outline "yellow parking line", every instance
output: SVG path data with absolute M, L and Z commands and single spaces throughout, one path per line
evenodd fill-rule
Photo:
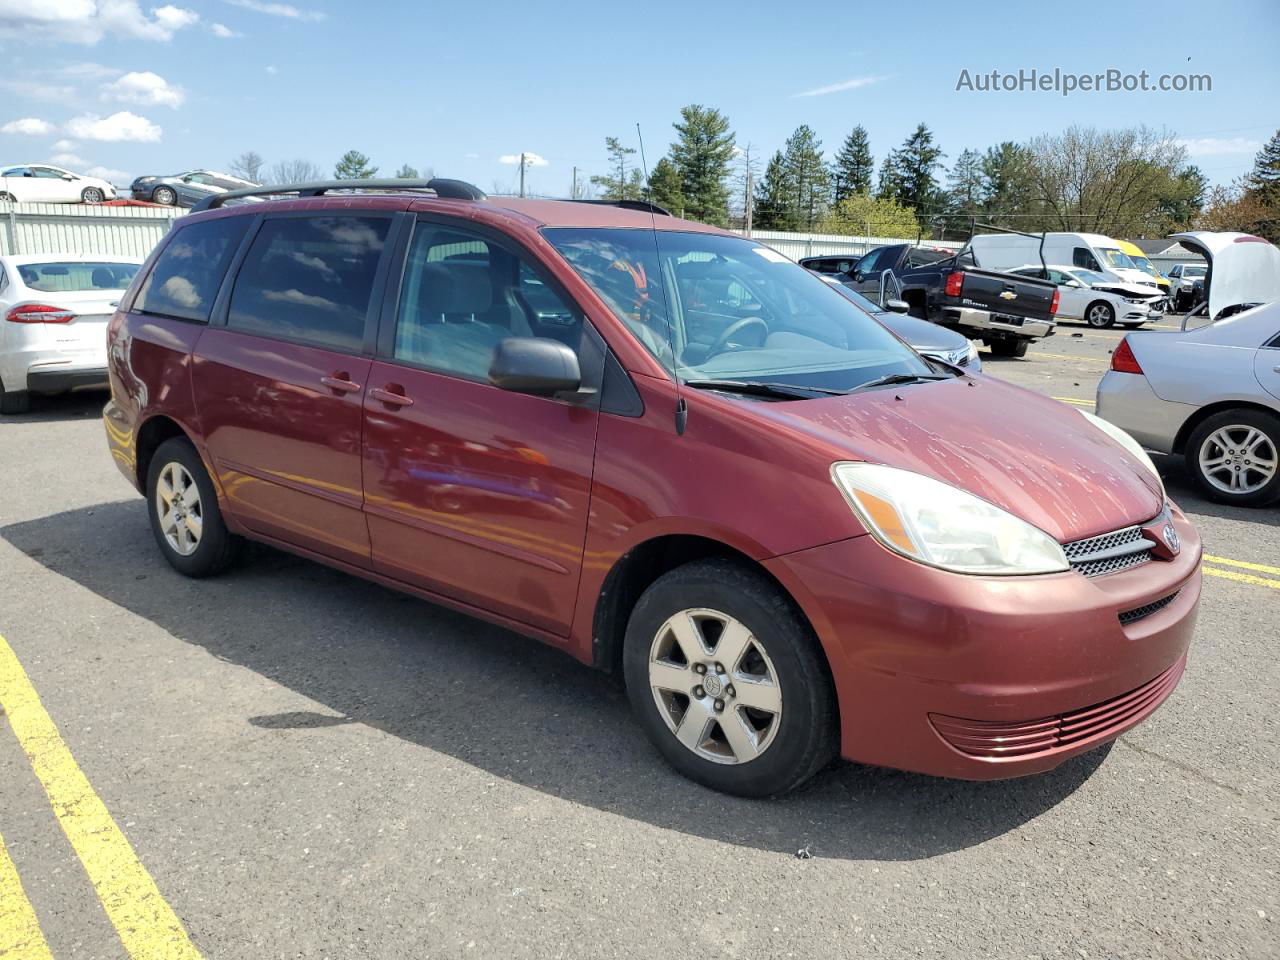
M 1230 559 L 1216 556 L 1204 555 L 1204 561 L 1223 565 L 1237 567 L 1262 573 L 1274 574 L 1280 576 L 1280 567 Z
M 52 955 L 38 923 L 34 910 L 24 891 L 15 867 L 0 837 L 0 957 L 15 960 L 52 960 Z
M 43 787 L 62 829 L 82 863 L 111 922 L 132 960 L 198 960 L 201 956 L 132 847 L 77 764 L 9 644 L 0 635 L 0 705 Z
M 1053 397 L 1053 399 L 1070 404 L 1093 407 L 1096 402 L 1089 400 L 1084 400 L 1066 397 Z
M 1047 353 L 1036 351 L 1032 356 L 1046 358 L 1067 360 L 1104 365 L 1109 365 L 1111 361 L 1095 358 Z
M 1227 570 L 1223 570 L 1208 566 L 1203 566 L 1202 570 L 1205 574 L 1238 582 L 1267 587 L 1280 590 L 1280 579 L 1273 579 Z

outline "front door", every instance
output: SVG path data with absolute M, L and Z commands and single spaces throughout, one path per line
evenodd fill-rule
M 362 403 L 372 367 L 366 343 L 391 218 L 371 215 L 282 215 L 265 218 L 235 277 L 223 325 L 213 325 L 202 334 L 194 353 L 193 384 L 206 445 L 234 516 L 256 532 L 364 568 L 370 565 L 368 529 L 362 511 L 361 460 Z
M 582 314 L 539 266 L 504 240 L 460 226 L 420 220 L 410 241 L 392 328 L 382 334 L 364 400 L 364 489 L 375 571 L 556 634 L 568 635 L 577 590 L 587 520 L 598 411 L 594 396 L 550 398 L 507 392 L 491 385 L 486 376 L 494 349 L 507 336 L 554 337 L 578 350 L 585 384 L 598 388 L 603 347 Z

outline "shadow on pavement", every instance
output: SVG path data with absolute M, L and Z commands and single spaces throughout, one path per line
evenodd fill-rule
M 110 395 L 105 389 L 85 390 L 52 396 L 34 394 L 30 396 L 30 408 L 27 413 L 0 415 L 0 426 L 77 420 L 86 418 L 93 419 L 99 418 Z
M 838 762 L 787 798 L 754 802 L 720 795 L 687 782 L 664 765 L 633 722 L 620 684 L 549 647 L 442 608 L 276 551 L 256 548 L 239 568 L 218 580 L 189 581 L 168 568 L 150 536 L 142 500 L 103 504 L 3 527 L 0 535 L 37 562 L 222 659 L 248 668 L 329 708 L 333 715 L 305 711 L 244 718 L 246 724 L 279 731 L 281 751 L 293 736 L 324 736 L 323 727 L 359 722 L 548 794 L 688 834 L 792 855 L 806 845 L 815 857 L 896 860 L 922 859 L 980 844 L 1036 818 L 1074 792 L 1104 762 L 1106 748 L 1074 759 L 1047 775 L 984 784 L 946 780 Z

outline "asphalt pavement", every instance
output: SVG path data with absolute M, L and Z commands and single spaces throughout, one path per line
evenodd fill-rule
M 173 574 L 154 547 L 141 498 L 120 478 L 105 448 L 98 393 L 37 402 L 31 414 L 0 420 L 0 697 L 11 716 L 0 728 L 0 950 L 2 958 L 522 958 L 699 957 L 1266 958 L 1280 956 L 1280 665 L 1280 510 L 1246 511 L 1212 505 L 1193 495 L 1175 459 L 1161 464 L 1171 494 L 1198 523 L 1209 555 L 1200 618 L 1186 676 L 1168 704 L 1116 743 L 1035 778 L 978 785 L 838 763 L 791 796 L 766 802 L 723 797 L 687 782 L 666 768 L 631 721 L 621 686 L 547 647 L 308 562 L 260 548 L 227 577 L 198 583 Z M 1064 326 L 1020 361 L 984 357 L 987 371 L 1086 409 L 1121 333 Z

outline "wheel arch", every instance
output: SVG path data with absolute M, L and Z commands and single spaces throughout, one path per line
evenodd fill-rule
M 1280 410 L 1252 400 L 1236 399 L 1216 401 L 1200 408 L 1183 423 L 1176 434 L 1171 451 L 1176 454 L 1185 454 L 1185 447 L 1195 429 L 1206 420 L 1216 414 L 1238 409 L 1264 413 L 1280 419 Z
M 177 437 L 183 437 L 192 443 L 199 453 L 199 448 L 190 432 L 176 420 L 166 414 L 155 414 L 142 423 L 138 429 L 135 444 L 135 470 L 138 489 L 145 492 L 147 477 L 151 461 L 158 447 L 168 440 Z

